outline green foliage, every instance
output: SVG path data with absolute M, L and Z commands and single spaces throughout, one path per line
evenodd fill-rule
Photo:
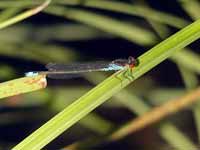
M 154 108 L 142 99 L 147 98 L 153 105 L 159 105 L 167 101 L 173 97 L 177 97 L 186 91 L 191 90 L 197 87 L 198 81 L 197 77 L 200 72 L 200 57 L 190 49 L 185 47 L 192 43 L 200 37 L 200 19 L 192 23 L 175 15 L 160 11 L 150 7 L 148 4 L 139 2 L 131 3 L 112 0 L 86 0 L 82 2 L 78 0 L 68 1 L 63 0 L 45 1 L 32 1 L 22 0 L 18 2 L 12 1 L 4 1 L 0 2 L 0 7 L 1 11 L 0 16 L 0 55 L 20 59 L 38 62 L 44 64 L 52 61 L 61 62 L 67 62 L 81 57 L 73 48 L 67 45 L 63 46 L 56 44 L 50 44 L 50 40 L 57 40 L 62 42 L 92 40 L 100 37 L 108 39 L 119 37 L 144 47 L 149 46 L 153 47 L 137 58 L 139 64 L 132 71 L 128 68 L 122 71 L 117 72 L 108 78 L 101 74 L 86 75 L 85 77 L 90 83 L 99 84 L 88 92 L 88 87 L 70 86 L 66 89 L 61 87 L 55 90 L 50 87 L 43 92 L 44 96 L 39 97 L 29 94 L 26 95 L 21 103 L 25 106 L 44 106 L 57 114 L 29 136 L 14 146 L 13 150 L 41 149 L 58 136 L 78 122 L 83 126 L 99 134 L 109 136 L 115 124 L 102 117 L 95 113 L 90 113 L 105 102 L 104 107 L 125 107 L 134 114 L 141 115 Z M 148 77 L 143 75 L 167 59 L 172 60 L 180 71 L 185 87 L 180 90 L 176 88 L 170 89 L 155 85 L 154 79 L 150 77 L 152 81 L 149 82 Z M 158 125 L 158 131 L 162 138 L 171 146 L 177 149 L 184 150 L 192 150 L 197 148 L 193 141 L 180 130 L 176 125 L 171 123 L 170 120 L 165 120 Z M 62 23 L 51 26 L 35 26 L 19 22 L 42 11 L 47 14 L 55 17 L 67 19 L 73 21 L 70 24 Z M 190 2 L 179 0 L 180 6 L 194 19 L 198 19 L 199 1 L 193 0 Z M 14 84 L 19 93 L 33 92 L 31 91 L 39 89 L 42 87 L 27 87 L 23 84 L 27 77 L 10 81 Z M 121 20 L 105 13 L 101 13 L 101 11 L 107 11 L 111 12 L 139 18 L 151 25 L 151 28 L 145 24 L 127 19 Z M 193 108 L 194 116 L 197 130 L 198 138 L 200 137 L 199 116 L 199 104 Z M 10 90 L 10 95 L 0 95 L 3 98 L 14 95 L 5 82 L 0 87 L 0 94 Z M 0 78 L 5 78 L 11 72 L 14 74 L 13 68 L 8 69 L 2 67 L 6 75 L 2 74 Z M 170 33 L 169 26 L 182 30 L 174 34 Z M 157 35 L 168 38 L 159 43 L 159 39 Z M 34 40 L 29 38 L 32 34 L 32 30 L 36 31 Z M 136 83 L 127 90 L 124 88 L 132 82 Z M 111 103 L 106 102 L 113 96 Z M 121 125 L 122 130 L 126 125 Z M 174 75 L 180 72 L 173 72 Z M 72 98 L 76 101 L 71 102 Z M 34 102 L 34 99 L 40 99 Z M 104 82 L 100 82 L 105 78 Z M 87 145 L 89 149 L 91 145 Z M 131 133 L 124 133 L 126 135 Z

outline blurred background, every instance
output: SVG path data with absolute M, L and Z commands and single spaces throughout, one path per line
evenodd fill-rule
M 36 70 L 46 70 L 44 65 L 50 62 L 65 63 L 81 62 L 103 60 L 111 61 L 120 58 L 128 58 L 128 56 L 132 56 L 136 58 L 157 44 L 199 18 L 200 16 L 200 1 L 194 0 L 159 1 L 154 0 L 53 0 L 49 7 L 41 12 L 25 20 L 6 28 L 0 30 L 0 80 L 3 82 L 17 78 L 23 77 L 25 72 Z M 127 149 L 155 150 L 180 149 L 185 150 L 185 144 L 192 149 L 198 147 L 199 141 L 199 124 L 198 120 L 199 110 L 199 105 L 191 106 L 177 113 L 154 124 L 120 139 L 112 142 L 101 141 L 103 137 L 110 134 L 133 119 L 156 106 L 160 105 L 173 98 L 176 98 L 182 95 L 188 90 L 194 88 L 198 85 L 199 64 L 199 41 L 196 41 L 185 49 L 183 55 L 177 55 L 166 61 L 160 64 L 121 92 L 114 96 L 104 104 L 91 113 L 77 124 L 65 132 L 46 147 L 46 150 L 63 149 L 69 145 L 73 144 L 70 149 L 97 149 L 102 150 Z M 68 80 L 60 80 L 48 79 L 48 87 L 40 91 L 11 97 L 5 99 L 0 102 L 0 148 L 5 150 L 11 148 L 60 111 L 112 74 L 112 73 L 90 73 L 81 78 L 77 78 Z M 29 9 L 39 5 L 44 1 L 38 0 L 33 2 L 26 0 L 15 1 L 9 0 L 0 0 L 0 23 L 8 19 Z M 190 63 L 196 61 L 196 70 Z

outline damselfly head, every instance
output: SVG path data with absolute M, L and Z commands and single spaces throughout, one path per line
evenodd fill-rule
M 114 64 L 121 66 L 130 66 L 128 67 L 132 68 L 136 65 L 136 61 L 137 62 L 135 58 L 131 56 L 129 56 L 128 59 L 117 59 L 111 62 Z
M 129 56 L 128 58 L 128 62 L 127 66 L 128 64 L 130 68 L 131 68 L 135 67 L 137 63 L 135 62 L 137 62 L 135 58 L 131 56 Z
M 128 59 L 128 64 L 132 64 L 135 63 L 135 58 L 131 56 L 129 56 Z

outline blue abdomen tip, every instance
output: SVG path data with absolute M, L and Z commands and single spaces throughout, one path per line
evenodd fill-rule
M 39 75 L 38 74 L 38 72 L 29 72 L 25 73 L 26 78 L 27 77 L 31 77 Z

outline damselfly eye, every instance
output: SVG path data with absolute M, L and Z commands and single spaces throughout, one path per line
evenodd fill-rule
M 135 58 L 131 56 L 129 56 L 128 59 L 128 64 L 135 64 Z

